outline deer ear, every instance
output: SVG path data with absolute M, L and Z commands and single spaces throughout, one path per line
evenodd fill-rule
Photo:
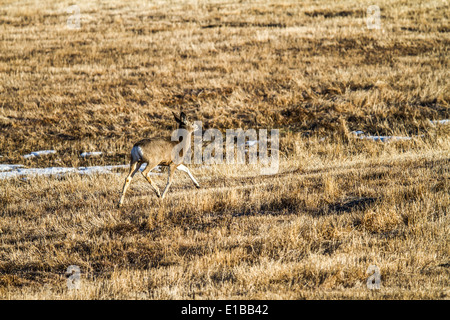
M 175 113 L 176 112 L 172 112 L 174 116 L 176 122 L 181 123 L 181 121 L 177 116 Z
M 180 115 L 180 119 L 182 123 L 186 124 L 187 120 L 186 114 L 183 112 L 181 112 Z

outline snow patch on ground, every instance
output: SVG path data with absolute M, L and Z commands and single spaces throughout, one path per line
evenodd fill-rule
M 19 164 L 0 164 L 0 172 L 14 170 L 14 169 L 23 167 L 23 165 Z
M 437 125 L 435 124 L 441 125 L 445 125 L 450 123 L 450 119 L 444 119 L 440 120 L 429 120 L 429 122 L 433 125 Z
M 62 175 L 71 173 L 83 175 L 96 174 L 113 174 L 115 169 L 129 169 L 129 165 L 117 165 L 101 166 L 79 167 L 78 168 L 72 167 L 59 167 L 37 168 L 24 168 L 24 166 L 19 164 L 0 164 L 0 179 L 7 179 L 17 177 L 39 176 L 41 175 L 43 176 Z M 162 173 L 157 173 L 151 172 L 151 174 L 155 175 L 159 175 Z M 145 167 L 143 164 L 140 170 L 143 171 Z M 160 170 L 160 166 L 154 169 L 156 170 Z
M 379 136 L 365 135 L 364 132 L 359 130 L 360 131 L 353 131 L 350 133 L 356 136 L 356 137 L 360 139 L 364 139 L 376 141 L 387 142 L 393 140 L 410 140 L 414 139 L 412 137 L 394 136 Z
M 54 154 L 57 152 L 54 150 L 41 150 L 39 151 L 32 152 L 29 154 L 23 155 L 23 158 L 27 159 L 29 158 L 40 157 L 45 155 Z
M 96 157 L 102 155 L 102 152 L 84 152 L 80 154 L 80 157 L 86 158 L 87 157 Z

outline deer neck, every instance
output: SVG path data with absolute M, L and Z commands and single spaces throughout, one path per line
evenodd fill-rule
M 186 150 L 190 148 L 191 146 L 191 140 L 192 132 L 190 131 L 186 131 L 188 132 L 186 136 L 185 136 L 181 142 L 182 145 L 184 150 Z
M 191 140 L 192 132 L 182 127 L 178 128 L 187 131 L 187 135 L 183 136 L 181 141 L 179 142 L 178 143 L 181 148 L 182 158 L 184 158 L 186 154 L 187 153 L 188 153 L 191 147 Z

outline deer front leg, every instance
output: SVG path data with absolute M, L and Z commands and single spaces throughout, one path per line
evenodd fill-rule
M 154 169 L 157 166 L 152 164 L 147 164 L 147 167 L 144 169 L 142 173 L 143 175 L 150 184 L 156 193 L 159 198 L 161 197 L 160 191 L 158 187 L 152 180 L 150 177 L 150 171 Z
M 182 164 L 181 164 L 176 168 L 179 170 L 186 172 L 197 188 L 200 188 L 200 186 L 196 179 L 194 177 L 191 173 L 189 169 L 185 166 Z
M 172 182 L 172 181 L 176 166 L 174 164 L 170 164 L 168 168 L 168 178 L 166 186 L 161 197 L 163 199 L 169 188 Z

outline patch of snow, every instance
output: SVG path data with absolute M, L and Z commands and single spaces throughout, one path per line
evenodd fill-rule
M 444 119 L 440 120 L 429 120 L 429 122 L 433 125 L 440 124 L 438 125 L 442 125 L 449 124 L 450 123 L 450 119 Z
M 359 130 L 360 131 L 353 131 L 350 133 L 355 135 L 360 139 L 365 139 L 375 141 L 387 142 L 391 140 L 410 140 L 414 139 L 412 137 L 392 136 L 377 136 L 365 135 L 364 132 Z
M 16 170 L 5 172 L 0 172 L 0 179 L 4 179 L 22 176 L 37 175 L 55 175 L 64 173 L 75 172 L 76 168 L 53 167 L 49 168 L 16 168 Z
M 53 154 L 57 153 L 56 152 L 55 150 L 43 150 L 39 151 L 32 152 L 29 154 L 23 155 L 23 158 L 27 159 L 29 158 L 40 157 L 44 155 Z
M 23 167 L 23 165 L 19 164 L 0 164 L 0 172 L 6 171 L 10 171 L 15 169 L 18 168 Z
M 102 155 L 102 152 L 84 152 L 80 154 L 80 157 L 86 158 L 87 157 L 94 157 Z
M 112 174 L 114 169 L 128 169 L 130 165 L 115 165 L 101 166 L 79 167 L 78 168 L 72 167 L 59 167 L 37 168 L 24 168 L 22 164 L 14 165 L 0 164 L 0 179 L 5 179 L 17 177 L 42 175 L 44 176 L 59 175 L 73 173 L 83 175 L 87 175 L 96 173 L 107 174 Z M 161 173 L 157 173 L 151 172 L 151 174 L 156 175 L 161 175 Z M 144 165 L 140 168 L 141 172 L 145 167 Z M 155 170 L 160 169 L 159 165 Z
M 369 140 L 386 142 L 390 140 L 412 140 L 412 137 L 391 136 L 390 136 L 365 136 L 364 139 L 369 139 Z

